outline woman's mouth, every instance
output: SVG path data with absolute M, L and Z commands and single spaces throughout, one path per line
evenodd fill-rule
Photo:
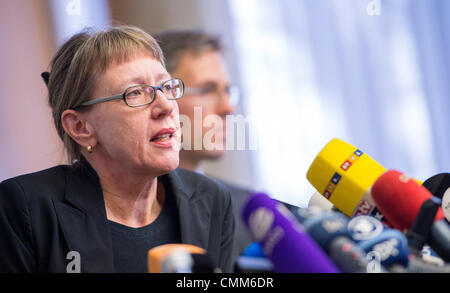
M 174 136 L 171 134 L 164 134 L 160 135 L 150 140 L 153 142 L 163 141 L 168 140 Z
M 155 135 L 150 139 L 150 142 L 156 145 L 164 147 L 172 147 L 175 142 L 174 136 L 175 132 L 175 128 L 163 128 Z

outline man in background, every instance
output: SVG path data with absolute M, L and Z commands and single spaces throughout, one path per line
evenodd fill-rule
M 154 35 L 162 48 L 166 61 L 167 70 L 174 77 L 181 78 L 185 84 L 185 93 L 183 99 L 178 100 L 180 115 L 185 115 L 191 123 L 190 136 L 190 143 L 184 136 L 183 147 L 180 153 L 180 162 L 179 167 L 201 172 L 200 165 L 202 161 L 219 159 L 225 152 L 226 115 L 233 114 L 238 100 L 238 91 L 230 85 L 230 80 L 223 54 L 222 47 L 218 38 L 200 31 L 182 30 L 184 31 L 167 31 Z M 221 182 L 229 188 L 232 198 L 234 215 L 236 224 L 234 241 L 233 262 L 240 255 L 251 242 L 251 237 L 241 217 L 241 207 L 251 192 L 227 183 Z M 222 128 L 214 132 L 213 142 L 215 147 L 206 149 L 201 142 L 195 146 L 194 121 L 197 116 L 201 118 L 201 136 L 221 124 Z M 203 126 L 204 118 L 214 114 L 216 121 L 220 118 L 221 122 L 208 127 Z

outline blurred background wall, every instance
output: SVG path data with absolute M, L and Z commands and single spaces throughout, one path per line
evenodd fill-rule
M 139 26 L 151 33 L 155 33 L 166 30 L 177 29 L 201 29 L 207 32 L 218 35 L 226 48 L 225 53 L 225 57 L 230 74 L 232 83 L 239 85 L 240 81 L 234 41 L 231 28 L 232 25 L 228 1 L 192 0 L 187 1 L 183 0 L 133 0 L 129 1 L 113 0 L 109 0 L 112 22 L 130 24 Z M 247 187 L 252 187 L 255 180 L 252 161 L 252 152 L 247 150 L 235 151 L 229 151 L 217 161 L 207 161 L 202 163 L 202 167 L 206 173 L 230 182 Z M 239 103 L 236 114 L 244 115 L 246 111 L 243 108 L 243 103 Z
M 259 144 L 256 150 L 230 151 L 219 161 L 206 163 L 203 168 L 209 174 L 246 187 L 266 191 L 274 197 L 305 207 L 313 190 L 306 178 L 306 171 L 321 148 L 334 137 L 340 138 L 358 147 L 387 168 L 395 168 L 423 181 L 436 173 L 450 171 L 450 123 L 449 112 L 450 42 L 450 1 L 442 0 L 244 0 L 216 0 L 3 0 L 0 6 L 0 180 L 49 167 L 65 161 L 61 144 L 54 129 L 46 99 L 46 88 L 39 75 L 46 69 L 58 46 L 66 39 L 85 26 L 102 27 L 114 22 L 137 25 L 152 33 L 168 29 L 202 29 L 220 35 L 227 49 L 226 56 L 233 83 L 239 85 L 243 94 L 237 111 L 249 119 L 250 129 L 258 138 Z
M 17 0 L 19 1 L 0 1 L 0 154 L 0 180 L 24 173 L 36 171 L 59 162 L 63 159 L 64 155 L 51 119 L 50 110 L 47 104 L 45 85 L 40 77 L 41 72 L 46 70 L 56 47 L 50 7 L 49 2 L 42 1 Z

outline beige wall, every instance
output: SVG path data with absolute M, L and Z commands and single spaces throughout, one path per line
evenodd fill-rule
M 36 171 L 53 165 L 61 161 L 64 157 L 61 151 L 59 140 L 54 129 L 47 103 L 47 93 L 45 85 L 39 74 L 46 69 L 55 50 L 49 5 L 47 0 L 16 0 L 14 1 L 0 1 L 0 125 L 0 180 L 21 174 Z

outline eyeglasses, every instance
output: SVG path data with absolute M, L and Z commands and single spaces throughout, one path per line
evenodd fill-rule
M 222 96 L 226 94 L 228 101 L 231 105 L 235 106 L 239 103 L 240 97 L 240 92 L 238 87 L 234 86 L 226 86 L 221 92 L 215 84 L 207 84 L 207 85 L 196 87 L 187 87 L 185 90 L 185 94 L 199 95 L 202 96 L 212 96 L 217 97 L 217 103 Z
M 174 100 L 178 99 L 182 97 L 184 93 L 184 84 L 181 79 L 175 78 L 176 79 L 171 79 L 164 82 L 159 86 L 142 85 L 138 85 L 132 86 L 128 88 L 121 94 L 116 95 L 104 98 L 96 99 L 88 101 L 79 106 L 89 106 L 108 101 L 122 99 L 128 107 L 138 107 L 147 105 L 152 103 L 155 99 L 157 90 L 159 90 L 165 95 L 168 100 Z

